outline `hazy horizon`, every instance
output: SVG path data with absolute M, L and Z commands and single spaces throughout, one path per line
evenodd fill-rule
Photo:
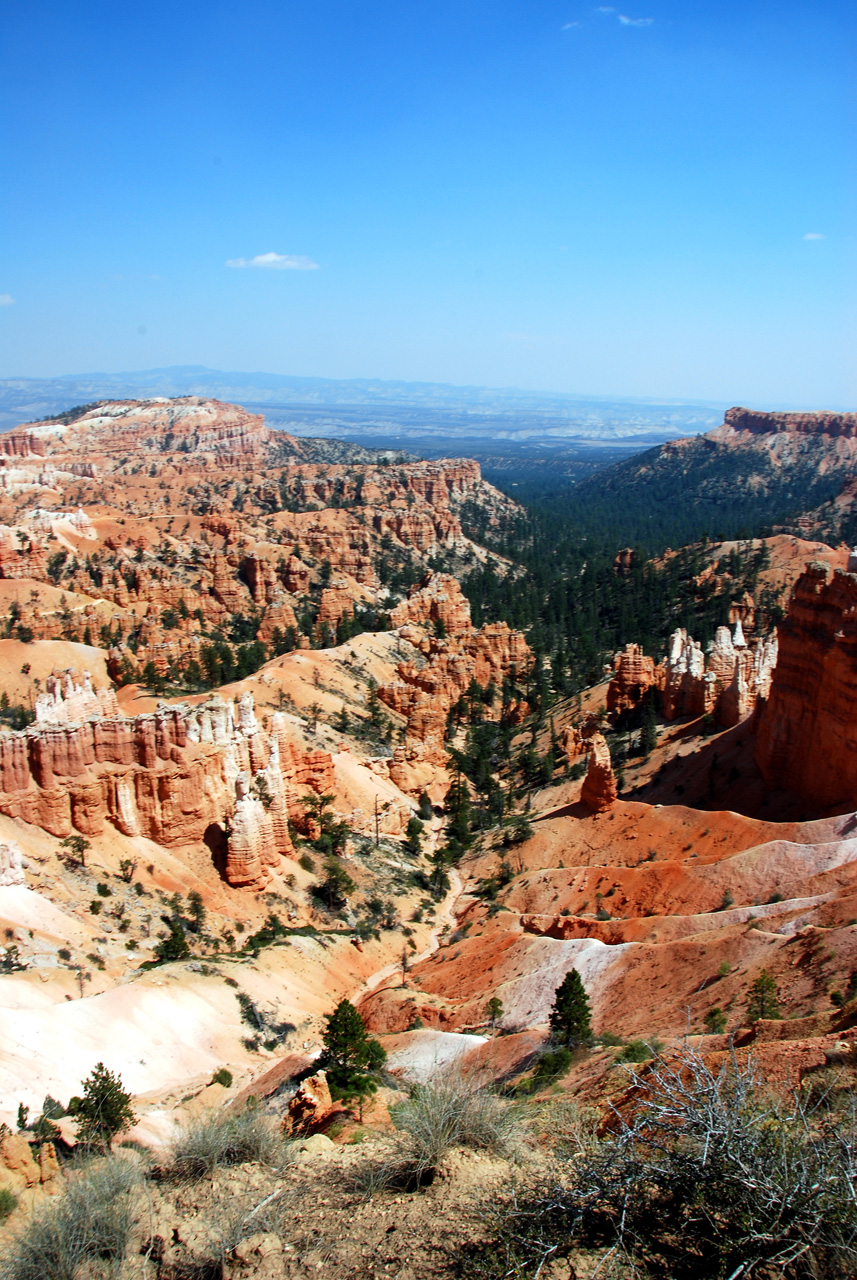
M 81 377 L 67 370 L 119 372 L 188 365 L 330 379 L 436 383 L 604 398 L 827 408 L 856 403 L 852 51 L 857 17 L 845 0 L 684 4 L 674 0 L 636 0 L 630 8 L 547 0 L 542 4 L 441 1 L 430 8 L 324 0 L 314 5 L 248 0 L 239 13 L 223 3 L 118 7 L 101 0 L 70 8 L 59 0 L 37 0 L 6 12 L 3 108 L 5 200 L 0 204 L 0 378 Z

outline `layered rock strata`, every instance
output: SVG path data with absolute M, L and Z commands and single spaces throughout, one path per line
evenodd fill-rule
M 812 562 L 797 582 L 787 614 L 779 629 L 780 652 L 767 703 L 760 718 L 755 757 L 766 781 L 772 786 L 790 788 L 821 806 L 857 805 L 857 575 L 836 570 L 831 577 L 828 566 Z
M 226 818 L 232 819 L 226 875 L 232 884 L 262 885 L 283 857 L 294 854 L 287 821 L 302 816 L 301 796 L 310 790 L 319 793 L 333 789 L 333 760 L 325 751 L 306 752 L 291 739 L 284 712 L 272 713 L 267 733 L 257 721 L 251 693 L 244 693 L 237 704 L 214 698 L 198 707 L 160 704 L 155 713 L 130 717 L 97 714 L 77 722 L 44 723 L 0 738 L 0 813 L 37 825 L 60 839 L 76 831 L 88 837 L 100 834 L 109 822 L 128 836 L 143 835 L 166 847 L 204 841 L 211 826 L 224 827 Z
M 407 661 L 397 665 L 398 680 L 378 687 L 378 697 L 387 705 L 407 718 L 407 736 L 421 744 L 421 757 L 443 765 L 447 758 L 444 746 L 447 714 L 475 681 L 482 689 L 501 686 L 504 677 L 525 676 L 532 664 L 532 653 L 523 636 L 503 623 L 488 624 L 477 630 L 471 624 L 470 606 L 456 579 L 450 575 L 430 573 L 391 614 L 391 622 L 420 653 L 423 665 Z M 503 714 L 488 707 L 488 715 Z
M 581 791 L 581 801 L 594 812 L 606 812 L 617 800 L 618 792 L 608 744 L 602 734 L 596 732 L 590 740 L 590 752 L 588 768 Z

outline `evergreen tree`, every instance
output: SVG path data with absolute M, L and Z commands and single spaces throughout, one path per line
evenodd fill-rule
M 430 821 L 433 815 L 433 811 L 430 799 L 424 790 L 420 795 L 419 799 L 418 812 L 419 818 L 423 821 Z
M 332 1014 L 326 1015 L 327 1028 L 324 1035 L 323 1050 L 317 1064 L 326 1070 L 329 1086 L 334 1097 L 345 1098 L 354 1097 L 363 1098 L 377 1089 L 377 1075 L 386 1060 L 386 1052 L 379 1042 L 368 1035 L 363 1020 L 355 1007 L 346 999 L 342 999 Z
M 572 968 L 556 991 L 554 1003 L 550 1016 L 551 1035 L 564 1046 L 571 1047 L 589 1040 L 590 1034 L 590 1004 L 578 972 Z
M 487 1002 L 485 1008 L 485 1012 L 491 1023 L 492 1033 L 496 1030 L 497 1022 L 502 1018 L 504 1011 L 504 1007 L 501 1000 L 495 994 Z
M 121 1078 L 112 1074 L 102 1063 L 98 1063 L 89 1078 L 84 1081 L 83 1097 L 75 1097 L 70 1100 L 68 1112 L 79 1120 L 78 1136 L 81 1143 L 97 1145 L 106 1150 L 116 1135 L 137 1122 L 131 1105 L 131 1095 L 123 1089 Z
M 779 990 L 774 980 L 764 968 L 751 986 L 748 1000 L 747 1011 L 748 1017 L 751 1022 L 761 1019 L 777 1019 L 780 1015 Z
M 419 818 L 413 815 L 409 819 L 406 830 L 406 839 L 404 845 L 405 849 L 411 854 L 415 856 L 419 854 L 422 842 L 423 830 L 423 825 Z
M 201 894 L 196 890 L 192 890 L 188 895 L 188 910 L 191 922 L 191 927 L 195 933 L 201 932 L 206 920 L 207 912 Z
M 657 745 L 658 732 L 654 706 L 650 697 L 646 703 L 640 737 L 640 748 L 643 755 L 647 758 Z
M 167 938 L 161 940 L 154 949 L 157 958 L 161 963 L 184 959 L 191 953 L 182 926 L 178 920 L 174 919 L 169 922 L 169 934 Z

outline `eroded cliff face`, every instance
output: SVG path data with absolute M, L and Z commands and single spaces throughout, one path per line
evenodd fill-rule
M 653 659 L 643 654 L 639 646 L 630 645 L 614 659 L 614 674 L 608 687 L 606 701 L 608 712 L 618 716 L 639 706 L 652 688 L 658 691 L 664 716 L 669 721 L 679 718 L 707 715 L 720 727 L 731 727 L 750 716 L 760 699 L 767 698 L 778 653 L 776 634 L 747 643 L 739 618 L 731 634 L 728 627 L 719 627 L 707 652 L 681 627 L 671 635 L 667 657 L 656 667 Z
M 821 435 L 851 438 L 857 437 L 857 414 L 832 412 L 777 412 L 755 411 L 741 407 L 732 407 L 724 414 L 724 425 L 736 432 L 748 432 L 756 435 L 779 434 L 790 432 L 798 434 Z
M 397 681 L 378 687 L 378 698 L 407 718 L 407 736 L 419 744 L 420 757 L 442 764 L 448 759 L 444 744 L 447 715 L 474 681 L 483 689 L 502 687 L 503 677 L 527 675 L 534 657 L 523 635 L 502 623 L 488 624 L 477 630 L 471 625 L 469 604 L 456 579 L 449 575 L 430 573 L 391 614 L 391 622 L 400 629 L 400 635 L 418 650 L 423 662 L 403 662 L 397 666 Z M 488 716 L 503 714 L 492 706 L 488 707 Z
M 229 883 L 259 888 L 293 851 L 287 821 L 302 816 L 301 798 L 309 791 L 333 790 L 333 761 L 329 752 L 306 752 L 289 732 L 284 712 L 273 712 L 265 731 L 256 718 L 252 694 L 246 693 L 236 702 L 215 697 L 198 706 L 160 704 L 155 713 L 128 717 L 87 706 L 88 718 L 72 722 L 67 717 L 41 722 L 25 731 L 0 737 L 0 812 L 40 827 L 59 839 L 76 832 L 89 837 L 101 835 L 108 823 L 127 836 L 142 835 L 167 848 L 206 842 L 213 826 L 224 832 L 232 819 L 225 873 Z M 76 697 L 73 691 L 62 709 Z
M 235 615 L 255 621 L 255 638 L 276 652 L 305 643 L 335 643 L 359 607 L 383 608 L 387 595 L 381 578 L 404 569 L 414 578 L 439 556 L 453 568 L 469 559 L 490 560 L 503 572 L 505 563 L 476 545 L 463 533 L 462 512 L 475 502 L 492 524 L 504 519 L 516 505 L 483 481 L 477 463 L 460 459 L 427 462 L 383 456 L 347 463 L 312 462 L 314 443 L 267 429 L 261 417 L 224 402 L 187 397 L 175 400 L 105 402 L 75 416 L 25 426 L 6 436 L 0 455 L 0 579 L 22 584 L 0 602 L 7 629 L 37 639 L 76 639 L 112 647 L 111 670 L 115 679 L 127 682 L 151 663 L 159 676 L 201 666 L 205 638 L 215 629 L 228 630 Z
M 837 570 L 831 575 L 828 566 L 812 562 L 798 580 L 787 615 L 779 627 L 780 649 L 769 697 L 760 720 L 755 757 L 768 785 L 791 788 L 821 806 L 857 805 L 857 576 Z

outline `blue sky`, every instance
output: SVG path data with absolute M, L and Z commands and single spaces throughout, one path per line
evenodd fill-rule
M 186 365 L 335 377 L 386 377 L 617 395 L 707 398 L 763 405 L 853 407 L 857 404 L 855 289 L 854 53 L 857 12 L 851 0 L 804 3 L 626 0 L 616 7 L 539 0 L 488 4 L 465 0 L 266 3 L 5 0 L 0 94 L 0 377 Z

